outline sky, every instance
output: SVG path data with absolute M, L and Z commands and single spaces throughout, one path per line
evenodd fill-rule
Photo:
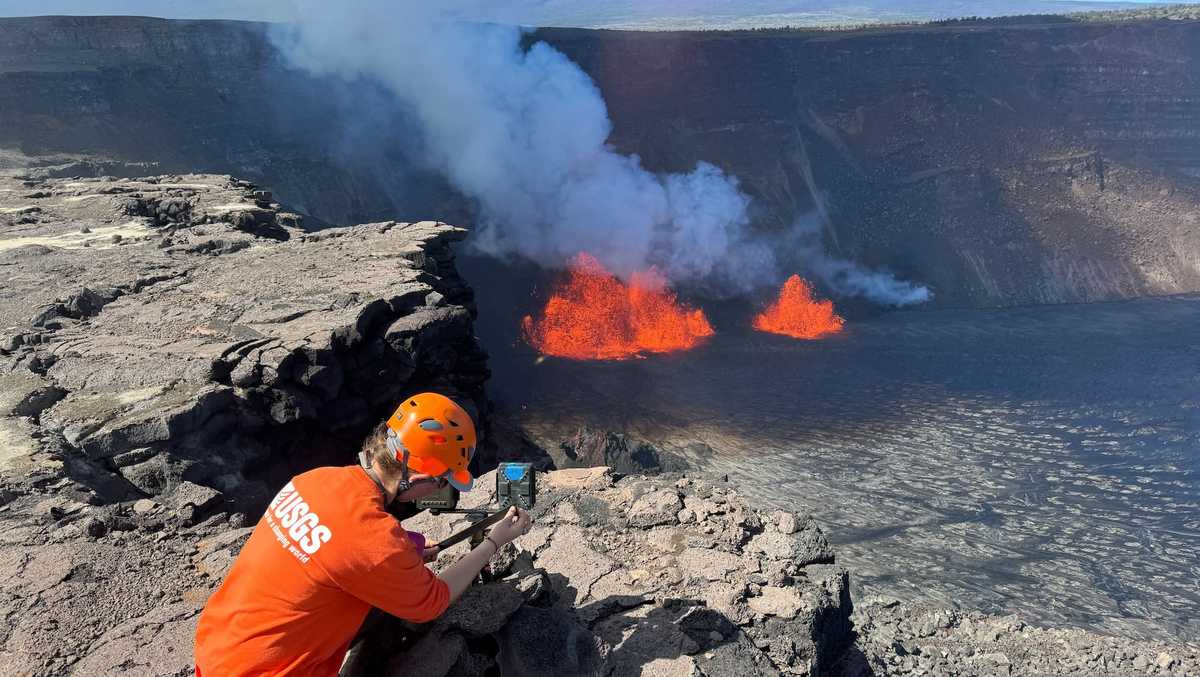
M 863 18 L 874 11 L 891 18 L 911 7 L 919 14 L 928 14 L 930 7 L 947 6 L 946 15 L 962 14 L 953 7 L 970 7 L 974 3 L 928 0 L 753 0 L 746 2 L 722 0 L 503 0 L 440 0 L 439 5 L 467 18 L 562 25 L 584 25 L 593 26 L 633 24 L 652 16 L 717 16 L 751 21 L 755 16 L 827 16 L 844 8 L 854 16 Z M 288 0 L 0 0 L 0 16 L 69 15 L 133 15 L 172 18 L 215 18 L 278 21 L 293 20 L 296 15 L 295 4 Z M 1120 4 L 1154 4 L 1154 0 L 1087 0 L 1087 5 Z M 1031 0 L 998 0 L 990 4 L 1017 7 Z

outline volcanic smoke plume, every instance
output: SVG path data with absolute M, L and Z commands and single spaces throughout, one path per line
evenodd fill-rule
M 317 74 L 380 82 L 401 101 L 419 130 L 420 155 L 479 206 L 480 222 L 473 236 L 474 246 L 495 256 L 519 255 L 556 269 L 580 251 L 588 251 L 623 279 L 654 266 L 674 284 L 702 282 L 721 291 L 747 291 L 776 282 L 778 268 L 768 244 L 748 237 L 748 200 L 734 179 L 712 164 L 700 163 L 691 173 L 656 175 L 643 168 L 639 157 L 619 154 L 606 144 L 612 128 L 604 100 L 593 81 L 562 53 L 541 41 L 523 50 L 521 28 L 461 22 L 440 14 L 436 3 L 365 1 L 350 4 L 297 0 L 298 22 L 273 28 L 275 45 L 295 64 Z
M 703 312 L 679 303 L 675 294 L 667 289 L 665 279 L 653 269 L 633 274 L 628 285 L 618 279 L 589 254 L 580 254 L 572 260 L 565 278 L 548 300 L 540 318 L 526 316 L 523 321 L 523 334 L 528 343 L 544 354 L 576 359 L 626 359 L 642 353 L 661 353 L 692 348 L 714 332 Z
M 899 279 L 892 273 L 885 270 L 871 270 L 855 262 L 835 257 L 826 252 L 821 239 L 823 216 L 819 212 L 804 215 L 797 219 L 790 231 L 783 237 L 779 245 L 795 255 L 804 270 L 814 276 L 840 298 L 860 297 L 881 305 L 898 307 L 920 304 L 928 301 L 934 296 L 928 287 Z
M 781 334 L 801 339 L 814 339 L 842 331 L 844 319 L 836 314 L 831 301 L 816 301 L 813 297 L 812 289 L 799 275 L 793 275 L 785 282 L 776 300 L 765 310 L 754 318 L 753 327 L 760 331 Z

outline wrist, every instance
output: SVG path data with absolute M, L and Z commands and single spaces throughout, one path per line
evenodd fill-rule
M 493 545 L 494 550 L 493 551 L 493 556 L 499 552 L 500 545 L 491 535 L 487 535 L 485 540 Z

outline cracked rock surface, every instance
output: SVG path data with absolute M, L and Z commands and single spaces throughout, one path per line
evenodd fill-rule
M 268 465 L 291 437 L 313 427 L 336 432 L 366 425 L 407 389 L 437 386 L 481 405 L 486 360 L 472 333 L 473 296 L 454 271 L 450 244 L 465 232 L 441 223 L 378 223 L 308 233 L 298 227 L 299 218 L 270 201 L 270 193 L 229 177 L 196 175 L 132 180 L 0 179 L 0 274 L 6 279 L 0 301 L 0 377 L 4 389 L 1 430 L 11 444 L 0 467 L 27 484 L 41 472 L 74 477 L 94 486 L 107 501 L 168 494 L 187 481 L 248 498 L 259 496 L 247 468 Z
M 851 641 L 848 573 L 836 564 L 825 537 L 812 519 L 792 515 L 802 526 L 792 533 L 781 533 L 775 515 L 753 509 L 723 482 L 670 474 L 621 477 L 602 467 L 551 471 L 540 480 L 534 527 L 492 559 L 493 581 L 472 589 L 442 618 L 419 630 L 398 622 L 380 623 L 363 637 L 352 674 L 404 675 L 422 648 L 438 652 L 420 658 L 428 676 L 474 674 L 535 675 L 823 675 Z M 437 541 L 467 524 L 460 516 L 420 514 L 405 521 L 405 526 Z M 774 533 L 794 546 L 775 553 L 754 553 L 747 545 L 763 533 Z M 476 482 L 481 490 L 464 495 L 459 507 L 485 506 L 495 477 L 489 473 Z M 423 633 L 440 641 L 415 644 L 409 653 L 395 649 Z M 467 549 L 460 545 L 438 560 L 442 567 Z M 683 508 L 686 502 L 702 510 Z
M 1032 627 L 1014 616 L 992 616 L 976 612 L 903 602 L 897 599 L 874 597 L 857 605 L 853 619 L 858 637 L 856 645 L 836 667 L 835 673 L 855 677 L 870 675 L 1129 675 L 1162 675 L 1179 676 L 1200 674 L 1200 646 L 1131 640 L 1078 630 Z
M 616 676 L 835 675 L 865 677 L 872 675 L 1200 675 L 1200 653 L 1194 645 L 1122 639 L 1084 631 L 1037 628 L 1017 619 L 876 598 L 854 604 L 849 593 L 849 572 L 837 564 L 834 551 L 811 515 L 756 509 L 727 482 L 695 474 L 621 475 L 603 467 L 551 471 L 541 476 L 533 528 L 492 558 L 492 581 L 472 588 L 443 618 L 423 627 L 385 620 L 367 626 L 345 675 L 595 675 Z M 468 524 L 461 516 L 420 514 L 405 520 L 405 527 L 438 541 Z M 490 473 L 476 482 L 480 490 L 464 495 L 460 508 L 487 506 L 494 480 Z M 438 560 L 443 567 L 466 550 L 459 545 Z M 646 520 L 645 513 L 661 515 L 678 501 L 675 515 Z
M 0 174 L 0 529 L 5 554 L 0 559 L 0 674 L 177 674 L 191 670 L 191 636 L 196 615 L 271 491 L 292 475 L 318 465 L 351 462 L 363 434 L 406 394 L 436 387 L 485 415 L 486 356 L 474 338 L 472 293 L 457 275 L 451 247 L 466 231 L 441 223 L 375 223 L 309 232 L 265 190 L 228 176 L 196 175 L 114 179 L 61 179 Z

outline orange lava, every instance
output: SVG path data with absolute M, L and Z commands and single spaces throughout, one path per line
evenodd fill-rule
M 816 301 L 813 297 L 812 289 L 808 283 L 797 275 L 793 275 L 785 282 L 775 302 L 753 319 L 753 327 L 760 331 L 781 334 L 800 339 L 814 339 L 840 332 L 844 324 L 844 319 L 836 314 L 832 301 Z
M 582 360 L 612 360 L 627 359 L 643 353 L 663 353 L 693 348 L 714 332 L 703 312 L 680 303 L 674 293 L 667 289 L 664 278 L 654 269 L 633 275 L 628 285 L 614 276 L 589 254 L 581 253 L 572 260 L 566 277 L 547 302 L 539 320 L 527 315 L 522 322 L 524 339 L 542 354 Z

